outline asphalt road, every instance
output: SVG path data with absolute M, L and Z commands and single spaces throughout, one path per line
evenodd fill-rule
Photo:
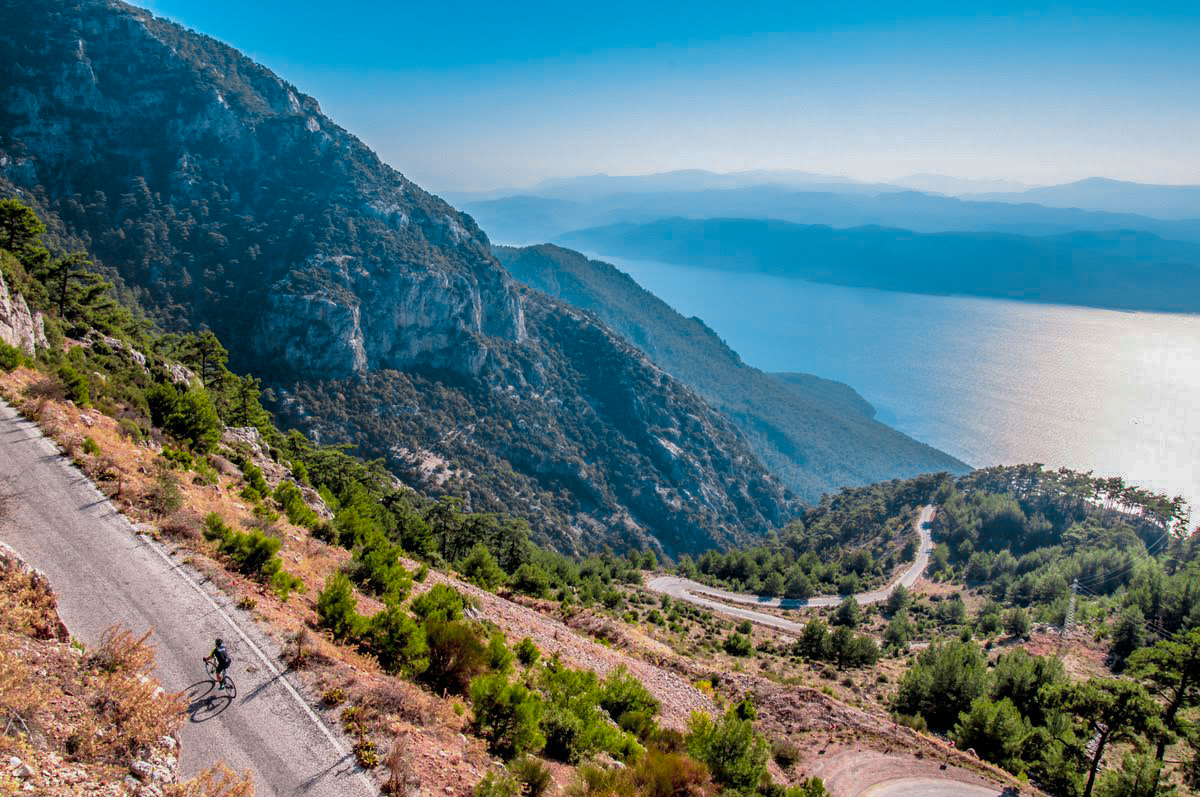
M 990 787 L 944 780 L 925 778 L 900 778 L 876 784 L 860 793 L 859 797 L 996 797 L 1005 793 L 1000 787 Z
M 648 589 L 672 596 L 726 615 L 749 620 L 798 635 L 803 629 L 803 624 L 767 613 L 729 605 L 730 602 L 764 607 L 787 609 L 837 606 L 844 598 L 840 596 L 824 596 L 801 599 L 768 598 L 742 593 L 736 593 L 704 585 L 689 579 L 673 576 L 662 576 L 652 579 L 647 585 Z M 883 588 L 854 595 L 860 605 L 884 601 L 899 584 L 910 589 L 927 568 L 933 545 L 928 527 L 935 510 L 934 505 L 923 506 L 914 524 L 920 537 L 918 551 L 911 566 L 895 581 Z
M 187 691 L 190 713 L 180 732 L 182 775 L 191 775 L 221 758 L 236 771 L 251 770 L 258 797 L 360 797 L 379 793 L 356 766 L 345 740 L 321 721 L 281 669 L 278 648 L 199 573 L 181 563 L 184 557 L 140 534 L 37 429 L 0 400 L 0 489 L 15 493 L 8 518 L 0 526 L 0 538 L 30 564 L 47 575 L 58 597 L 59 613 L 72 635 L 89 646 L 97 643 L 107 629 L 117 623 L 139 634 L 152 628 L 158 663 L 156 675 L 168 691 Z M 215 637 L 223 637 L 235 661 L 230 671 L 238 689 L 234 699 L 213 691 L 200 658 L 210 651 Z

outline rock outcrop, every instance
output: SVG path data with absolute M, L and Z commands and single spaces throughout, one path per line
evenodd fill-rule
M 280 418 L 331 442 L 354 442 L 362 453 L 384 457 L 397 476 L 432 493 L 460 495 L 471 508 L 526 516 L 540 539 L 566 549 L 651 546 L 671 554 L 733 543 L 780 525 L 789 517 L 792 497 L 769 475 L 730 422 L 615 336 L 596 319 L 518 285 L 491 253 L 488 239 L 473 220 L 409 181 L 322 113 L 317 102 L 229 47 L 115 0 L 32 0 L 0 6 L 0 194 L 18 194 L 61 221 L 61 234 L 82 242 L 164 325 L 174 328 L 211 327 L 230 350 L 233 369 L 258 373 L 275 390 Z
M 47 345 L 43 317 L 40 312 L 31 312 L 23 297 L 19 294 L 10 292 L 2 276 L 0 276 L 0 341 L 19 349 L 29 356 L 33 356 L 37 351 Z

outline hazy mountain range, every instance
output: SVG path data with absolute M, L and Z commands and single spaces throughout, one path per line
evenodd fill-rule
M 707 188 L 692 190 L 628 192 L 572 199 L 555 196 L 522 195 L 469 202 L 462 205 L 496 242 L 517 244 L 540 243 L 578 229 L 622 222 L 648 222 L 671 217 L 772 219 L 837 227 L 877 225 L 927 232 L 1001 232 L 1035 236 L 1081 231 L 1143 230 L 1171 240 L 1200 242 L 1200 217 L 1189 220 L 1162 220 L 1126 213 L 1102 212 L 995 201 L 973 201 L 900 189 L 874 193 L 849 193 L 827 190 L 800 190 L 776 184 L 733 188 Z

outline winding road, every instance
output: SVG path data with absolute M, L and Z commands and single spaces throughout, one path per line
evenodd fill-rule
M 726 615 L 748 620 L 795 634 L 802 632 L 804 624 L 771 614 L 729 605 L 729 603 L 747 604 L 759 607 L 788 609 L 837 606 L 844 596 L 822 596 L 803 599 L 770 598 L 734 592 L 708 586 L 686 578 L 665 575 L 656 577 L 647 583 L 647 588 L 712 610 Z M 892 583 L 880 589 L 854 595 L 860 605 L 884 601 L 899 584 L 910 589 L 924 572 L 930 560 L 933 545 L 928 526 L 934 515 L 935 508 L 932 504 L 922 507 L 914 523 L 920 539 L 917 553 L 911 566 Z
M 251 620 L 185 562 L 186 552 L 176 552 L 137 532 L 123 515 L 31 424 L 0 400 L 0 489 L 16 495 L 0 528 L 0 539 L 48 577 L 58 597 L 59 613 L 73 637 L 94 646 L 110 626 L 119 624 L 139 634 L 152 629 L 158 664 L 155 674 L 167 690 L 186 692 L 191 705 L 180 733 L 182 775 L 189 776 L 222 758 L 235 771 L 251 770 L 258 797 L 362 797 L 379 793 L 357 767 L 345 741 L 312 710 L 280 663 L 279 649 Z M 214 692 L 201 662 L 216 637 L 223 637 L 235 661 L 230 673 L 237 685 L 236 699 Z

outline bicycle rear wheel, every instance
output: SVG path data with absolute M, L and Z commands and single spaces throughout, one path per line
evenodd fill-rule
M 229 675 L 225 675 L 222 682 L 225 690 L 225 694 L 231 699 L 235 698 L 237 693 L 235 684 L 233 680 Z

